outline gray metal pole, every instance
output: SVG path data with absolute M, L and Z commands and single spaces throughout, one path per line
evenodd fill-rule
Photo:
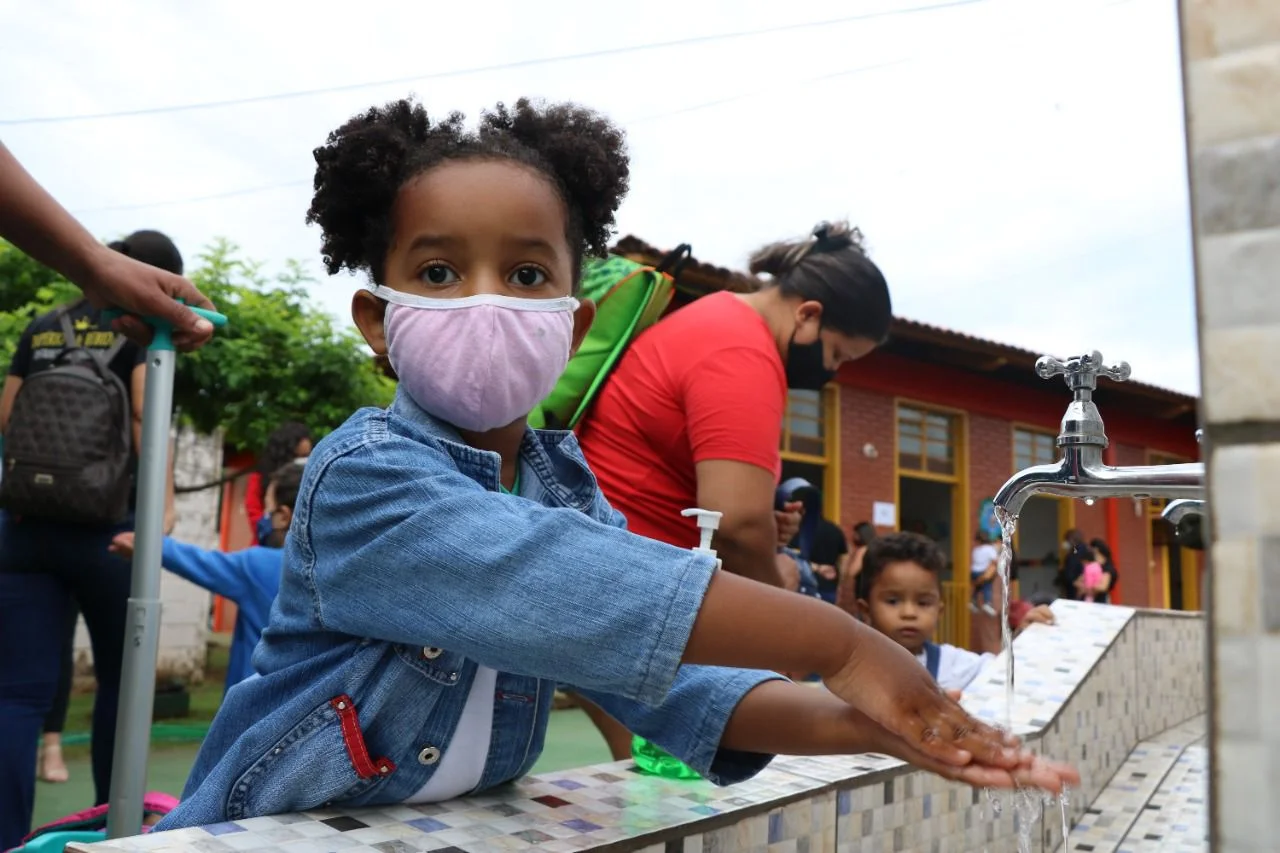
M 140 447 L 132 579 L 125 640 L 107 831 L 108 839 L 134 835 L 141 833 L 153 710 L 161 611 L 160 590 L 161 558 L 166 498 L 175 361 L 175 351 L 154 346 L 147 353 L 145 391 Z

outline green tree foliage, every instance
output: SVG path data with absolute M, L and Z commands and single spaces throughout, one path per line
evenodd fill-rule
M 272 430 L 286 420 L 308 423 L 317 437 L 331 431 L 359 407 L 388 405 L 394 384 L 377 370 L 359 335 L 338 327 L 310 296 L 308 286 L 314 283 L 295 261 L 273 280 L 264 274 L 259 264 L 240 258 L 236 246 L 219 239 L 200 258 L 188 277 L 228 316 L 228 326 L 218 330 L 213 341 L 195 353 L 179 355 L 174 401 L 181 417 L 202 432 L 223 428 L 227 443 L 236 449 L 259 450 Z M 4 242 L 0 242 L 0 357 L 7 364 L 21 332 L 32 318 L 80 295 L 78 289 Z
M 19 337 L 31 319 L 79 296 L 79 290 L 52 270 L 37 263 L 6 242 L 0 240 L 0 363 L 7 367 L 11 359 Z

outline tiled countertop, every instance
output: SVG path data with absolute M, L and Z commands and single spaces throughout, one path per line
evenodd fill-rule
M 709 833 L 767 813 L 767 820 L 750 831 L 764 837 L 743 837 L 726 850 L 811 850 L 834 843 L 834 823 L 863 808 L 893 809 L 895 798 L 911 797 L 909 768 L 895 759 L 872 755 L 832 757 L 781 757 L 753 780 L 722 789 L 700 780 L 676 781 L 638 775 L 628 761 L 525 778 L 490 795 L 438 804 L 280 815 L 70 847 L 88 853 L 196 851 L 203 853 L 249 853 L 279 849 L 292 853 L 436 851 L 511 851 L 640 850 L 650 853 L 691 849 L 678 841 L 695 833 Z M 1134 615 L 1134 609 L 1058 602 L 1053 606 L 1058 626 L 1032 626 L 1015 642 L 1015 728 L 1034 740 L 1051 722 Z M 989 664 L 962 701 L 971 713 L 1001 723 L 1005 717 L 1004 660 L 1001 656 Z M 871 831 L 884 831 L 886 820 L 908 821 L 903 815 L 876 818 L 868 813 Z M 787 805 L 823 800 L 834 808 L 786 809 Z M 929 818 L 929 804 L 914 804 Z

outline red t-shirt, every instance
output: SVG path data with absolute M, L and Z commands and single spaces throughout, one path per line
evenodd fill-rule
M 780 443 L 787 391 L 784 366 L 771 332 L 757 312 L 731 293 L 717 293 L 700 299 L 666 317 L 638 337 L 627 350 L 577 430 L 583 452 L 607 500 L 627 518 L 630 531 L 680 547 L 695 547 L 699 542 L 695 520 L 680 516 L 682 510 L 697 506 L 696 462 L 727 459 L 758 466 L 778 476 L 781 470 Z

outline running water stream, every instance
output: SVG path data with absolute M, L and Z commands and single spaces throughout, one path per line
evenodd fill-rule
M 1015 669 L 1011 627 L 1009 621 L 1010 575 L 1017 518 L 997 506 L 994 513 L 1002 532 L 1002 547 L 998 558 L 997 571 L 1002 590 L 1002 600 L 1000 616 L 1001 645 L 1005 667 L 1005 697 L 1004 730 L 1013 731 L 1013 704 Z M 1027 788 L 1017 788 L 1009 794 L 1018 838 L 1017 843 L 1018 853 L 1030 853 L 1032 829 L 1055 800 L 1052 796 Z M 1057 799 L 1061 811 L 1062 829 L 1062 849 L 1067 849 L 1068 833 L 1068 792 L 1065 788 Z M 995 792 L 988 790 L 987 795 L 994 819 L 999 819 L 1003 811 L 1003 803 Z

